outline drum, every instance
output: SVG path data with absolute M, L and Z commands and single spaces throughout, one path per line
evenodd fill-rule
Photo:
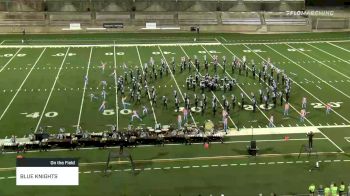
M 157 129 L 156 131 L 155 129 L 155 133 L 159 134 L 160 132 L 161 134 L 161 130 Z

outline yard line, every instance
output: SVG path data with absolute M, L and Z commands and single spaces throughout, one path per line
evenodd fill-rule
M 303 86 L 297 83 L 297 82 L 290 78 L 292 82 L 299 86 L 301 88 L 306 92 L 316 99 L 317 100 L 324 105 L 327 105 L 317 97 L 310 92 L 306 90 Z M 333 109 L 331 109 L 332 111 L 344 120 L 349 123 L 350 123 L 350 120 L 347 119 L 341 115 Z M 277 51 L 272 48 L 268 47 L 273 50 L 274 50 L 274 51 L 282 56 L 295 64 L 296 64 L 296 63 L 287 57 Z M 254 52 L 253 53 L 255 54 L 265 61 L 267 61 L 262 57 L 260 57 L 262 56 Z M 246 48 L 250 49 L 249 47 L 245 45 Z M 321 78 L 320 80 L 322 80 Z
M 154 118 L 155 122 L 155 124 L 158 124 L 154 109 L 153 104 L 153 102 L 151 100 L 151 96 L 149 90 L 150 89 L 146 90 L 149 92 L 147 93 L 149 98 L 150 103 Z M 137 46 L 136 47 L 136 48 L 140 64 L 140 66 L 142 70 L 143 74 L 145 74 L 143 67 L 141 58 L 139 50 Z M 146 81 L 146 85 L 148 85 L 147 83 Z
M 44 48 L 40 55 L 37 59 L 33 66 L 30 70 L 20 86 L 13 97 L 10 102 L 7 106 L 4 111 L 0 117 L 0 121 L 1 121 L 7 111 L 18 94 L 26 81 L 31 73 L 34 69 L 40 59 L 45 51 L 46 51 L 46 48 Z
M 224 40 L 225 42 L 229 42 L 222 36 L 219 37 Z
M 330 69 L 339 74 L 347 78 L 348 79 L 350 79 L 350 77 L 344 74 L 333 68 L 322 62 L 307 54 L 302 52 L 303 51 L 297 50 L 299 52 L 303 54 L 304 55 L 309 56 L 307 57 L 311 58 L 316 61 Z M 338 60 L 342 60 L 342 61 L 347 63 L 350 64 L 350 63 L 330 53 L 328 53 L 328 52 L 317 47 L 307 43 L 307 45 L 308 45 L 320 51 L 338 59 Z
M 71 48 L 68 48 L 64 57 L 62 61 L 61 65 L 54 81 L 54 83 L 52 87 L 49 95 L 47 99 L 44 107 L 42 111 L 38 122 L 34 131 L 36 133 L 38 129 L 40 124 L 45 111 L 50 99 L 52 95 L 52 93 L 59 77 L 61 71 L 64 64 L 66 58 L 70 49 Z
M 87 86 L 87 84 L 85 81 L 84 84 L 82 98 L 80 108 L 78 120 L 77 125 L 77 130 L 79 130 L 80 126 L 81 116 L 83 108 L 83 106 L 85 98 L 85 94 Z M 88 78 L 90 66 L 92 53 L 93 49 L 93 47 L 91 47 L 90 52 L 88 63 L 88 65 L 86 73 L 86 77 Z
M 211 91 L 211 92 L 215 98 L 216 98 L 222 109 L 224 109 L 223 105 L 220 103 L 220 101 L 212 90 Z M 234 126 L 237 130 L 238 129 L 236 125 L 230 116 L 229 117 L 229 118 L 231 122 Z M 182 50 L 185 55 L 189 58 L 188 54 L 186 52 L 183 48 L 182 46 L 179 46 Z M 196 70 L 197 68 L 195 66 L 195 64 L 194 66 L 191 60 L 190 64 L 191 63 Z M 200 75 L 201 76 L 203 77 L 201 73 L 197 71 Z
M 333 141 L 326 135 L 321 131 L 319 132 L 326 138 L 337 148 L 343 153 L 344 151 Z M 309 92 L 300 85 L 291 79 L 293 83 L 297 84 L 300 87 L 307 92 L 312 96 L 325 105 L 324 103 L 315 96 Z M 253 51 L 253 53 L 260 57 L 262 60 L 266 61 L 262 56 Z M 295 62 L 291 60 L 287 57 L 286 58 L 283 54 L 283 56 L 287 59 L 292 62 Z M 282 56 L 282 54 L 281 54 L 273 49 L 271 48 L 273 50 Z M 307 121 L 313 125 L 307 118 L 305 118 Z M 251 49 L 248 46 L 244 45 L 246 48 Z M 295 110 L 296 110 L 293 106 L 292 108 Z M 337 113 L 340 117 L 341 115 Z M 349 122 L 348 119 L 347 122 Z M 269 45 L 268 47 L 270 48 Z M 335 112 L 333 109 L 332 110 Z M 343 118 L 345 119 L 344 116 Z
M 304 68 L 304 67 L 292 60 L 288 57 L 269 46 L 265 44 L 264 45 L 275 52 L 281 56 L 282 56 L 287 59 L 291 62 L 293 63 L 304 70 L 318 79 L 328 85 L 334 89 L 348 98 L 350 98 L 350 96 L 338 89 L 332 85 L 330 84 L 326 81 L 322 79 L 310 71 Z M 288 43 L 287 46 L 289 46 Z
M 178 84 L 174 76 L 172 71 L 169 66 L 168 62 L 165 57 L 162 50 L 158 44 L 159 51 L 161 52 L 161 53 L 163 57 L 163 59 L 164 59 L 169 70 L 173 79 L 174 80 L 176 85 L 183 100 L 184 102 L 185 100 L 182 93 L 181 89 L 180 89 Z M 193 116 L 191 111 L 190 114 L 190 115 L 195 125 L 196 126 L 197 126 L 196 121 L 195 121 Z
M 7 65 L 15 58 L 22 48 L 18 49 L 17 51 L 10 59 L 0 70 L 0 73 L 4 70 Z
M 223 44 L 222 46 L 233 55 L 240 60 L 242 60 L 230 50 L 225 46 Z M 290 105 L 292 109 L 294 109 L 300 116 L 300 114 L 291 103 Z M 310 125 L 314 126 L 313 123 L 306 118 L 305 118 L 308 122 Z M 244 45 L 243 46 L 252 51 L 248 46 Z M 261 56 L 256 54 L 257 53 L 253 52 L 255 54 L 261 58 Z M 246 67 L 250 70 L 252 69 L 248 66 Z M 267 82 L 264 83 L 268 86 Z M 263 58 L 262 59 L 265 61 Z
M 350 52 L 350 50 L 347 49 L 339 46 L 331 43 L 329 42 L 324 42 L 327 43 L 333 46 L 338 48 L 347 52 Z
M 252 100 L 249 96 L 237 82 L 237 87 L 241 90 L 250 101 L 252 101 Z M 269 118 L 266 115 L 258 106 L 257 108 L 263 115 L 268 121 L 269 122 L 270 122 Z M 209 56 L 211 56 L 212 59 L 213 57 L 209 51 L 208 53 L 208 50 L 202 45 L 200 46 L 206 51 Z M 225 70 L 225 72 L 229 77 L 229 78 L 233 79 L 231 75 Z M 223 69 L 220 63 L 217 64 Z M 273 122 L 273 126 L 276 127 L 274 124 Z
M 119 112 L 118 97 L 117 79 L 116 70 L 117 70 L 116 55 L 115 44 L 115 40 L 114 42 L 114 47 L 113 45 L 114 55 L 114 67 L 115 75 L 114 73 L 115 87 L 115 95 L 116 93 L 115 97 L 116 101 L 115 112 L 117 116 L 117 130 L 119 130 Z
M 5 41 L 4 39 L 0 44 L 1 46 Z
M 323 51 L 334 57 L 340 60 L 341 61 L 346 62 L 344 63 L 350 64 L 350 62 L 339 57 L 335 55 L 333 55 L 325 51 Z M 344 48 L 328 42 L 325 42 L 331 45 L 347 52 L 350 52 L 350 51 Z M 345 82 L 343 80 L 340 81 Z M 311 44 L 310 46 L 312 46 Z M 321 50 L 320 48 L 319 50 Z

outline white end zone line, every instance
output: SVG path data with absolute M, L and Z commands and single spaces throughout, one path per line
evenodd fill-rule
M 115 94 L 116 103 L 115 110 L 117 118 L 116 120 L 117 122 L 117 130 L 119 130 L 119 111 L 118 98 L 118 94 L 117 79 L 117 74 L 115 73 L 117 73 L 116 69 L 117 71 L 116 55 L 115 44 L 115 40 L 114 43 L 113 49 L 114 59 L 114 67 L 115 75 L 114 73 L 115 87 L 115 92 L 116 96 Z
M 251 102 L 252 100 L 249 96 L 238 83 L 237 86 L 245 95 Z M 262 110 L 258 107 L 257 108 L 263 115 L 268 121 L 269 123 L 270 121 L 270 120 Z M 206 51 L 209 56 L 213 59 L 213 57 L 206 48 L 202 45 L 200 46 Z M 231 75 L 225 70 L 225 72 L 228 76 L 229 78 L 233 79 Z M 218 65 L 219 65 L 222 70 L 223 68 L 222 66 L 219 62 Z M 272 123 L 274 127 L 276 126 L 274 125 L 276 124 Z
M 224 109 L 224 108 L 220 102 L 220 101 L 217 97 L 213 91 L 211 91 L 211 92 L 215 98 L 216 98 L 222 109 Z M 236 125 L 230 116 L 229 117 L 229 118 L 231 122 L 234 126 L 237 130 L 238 129 Z M 182 50 L 185 55 L 189 58 L 188 54 L 186 52 L 183 48 L 182 46 L 179 46 Z M 190 62 L 192 66 L 196 69 L 195 65 L 193 65 L 192 61 Z M 197 72 L 200 74 L 201 77 L 203 75 L 199 72 Z
M 15 58 L 22 48 L 19 48 L 17 51 L 10 59 L 0 70 L 0 73 L 4 70 L 9 63 Z
M 320 131 L 321 134 L 325 137 L 335 146 L 342 152 L 344 152 L 339 146 L 326 135 L 322 132 Z M 305 91 L 309 93 L 312 96 L 319 101 L 324 104 L 324 103 L 315 96 L 309 92 L 300 85 L 291 79 L 293 82 L 294 83 L 295 83 Z M 271 49 L 277 53 L 284 57 L 290 61 L 296 64 L 296 63 L 287 57 L 282 54 L 278 52 L 272 48 L 268 46 L 267 47 Z M 254 55 L 255 54 L 265 61 L 266 61 L 265 59 L 255 52 L 253 50 Z M 248 48 L 250 47 L 246 46 L 244 46 Z M 340 117 L 342 115 L 340 115 L 337 113 Z M 350 123 L 349 121 L 346 122 Z M 333 111 L 335 112 L 334 109 Z
M 41 58 L 43 54 L 46 50 L 46 48 L 43 49 L 43 50 L 30 70 L 20 86 L 13 97 L 0 117 L 0 121 L 1 121 L 7 111 L 18 94 L 22 88 L 29 76 L 34 69 L 37 64 Z
M 338 89 L 332 85 L 330 84 L 326 81 L 322 79 L 313 73 L 296 62 L 290 59 L 290 58 L 279 52 L 273 48 L 265 44 L 265 46 L 272 50 L 276 53 L 280 55 L 281 56 L 282 56 L 294 64 L 301 68 L 308 73 L 312 75 L 329 86 L 334 89 L 348 98 L 350 98 L 350 96 Z M 292 47 L 287 44 L 286 45 L 290 47 Z
M 154 119 L 156 124 L 158 124 L 154 109 L 153 104 L 151 100 L 149 89 L 146 91 L 148 91 L 148 95 L 150 102 L 151 108 L 153 113 Z M 141 58 L 140 53 L 137 45 L 136 48 L 140 64 L 140 66 L 142 70 L 143 73 L 145 74 L 143 67 Z M 146 84 L 147 86 L 147 83 Z
M 172 71 L 169 66 L 168 62 L 163 53 L 162 48 L 161 50 L 160 45 L 158 45 L 159 50 L 161 53 L 164 60 L 165 61 L 168 68 L 174 81 L 176 85 L 183 100 L 184 102 L 185 100 L 182 93 L 181 89 L 180 89 L 178 84 L 174 76 Z M 190 115 L 194 124 L 195 124 L 196 127 L 197 125 L 197 124 L 193 116 L 191 111 L 190 114 Z
M 53 86 L 52 85 L 50 93 L 47 99 L 44 107 L 42 111 L 38 122 L 34 131 L 36 133 L 38 129 L 40 124 L 45 111 L 51 97 L 55 86 L 59 77 L 60 74 L 66 58 L 70 49 L 71 48 L 68 48 L 64 57 L 62 61 L 61 65 L 57 74 L 55 78 Z
M 82 97 L 79 113 L 77 125 L 77 129 L 79 129 L 81 119 L 82 109 L 83 111 L 83 106 L 85 98 L 85 94 L 87 86 L 85 85 L 87 85 L 85 81 L 84 80 L 84 84 Z M 93 47 L 91 47 L 90 52 L 88 63 L 87 72 L 86 70 L 86 75 L 88 78 L 90 66 L 92 53 L 93 49 Z
M 306 56 L 323 65 L 335 72 L 348 79 L 350 79 L 350 77 L 329 66 L 326 64 L 307 54 L 299 50 L 296 50 L 300 53 Z M 328 52 L 318 48 L 319 47 L 314 46 L 310 44 L 306 43 L 308 45 L 318 50 L 331 56 L 341 60 L 340 58 L 333 55 L 329 53 Z M 294 49 L 297 49 L 288 44 L 285 44 L 288 46 Z M 343 60 L 344 62 L 348 63 L 347 61 Z

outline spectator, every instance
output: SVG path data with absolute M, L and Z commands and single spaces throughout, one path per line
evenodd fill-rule
M 336 183 L 333 183 L 333 185 L 331 189 L 331 194 L 335 196 L 336 196 L 338 191 L 338 187 L 337 187 Z
M 345 190 L 345 186 L 343 181 L 342 181 L 339 187 L 339 195 L 342 196 Z
M 314 184 L 312 183 L 309 187 L 308 189 L 310 194 L 310 195 L 314 195 L 315 191 L 316 188 Z
M 324 190 L 322 185 L 319 185 L 319 187 L 317 191 L 318 192 L 318 196 L 324 196 Z
M 324 190 L 324 194 L 325 196 L 329 196 L 330 192 L 330 188 L 329 187 L 325 187 Z

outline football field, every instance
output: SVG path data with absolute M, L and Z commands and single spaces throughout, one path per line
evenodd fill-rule
M 41 157 L 79 157 L 81 165 L 80 187 L 57 188 L 56 195 L 94 195 L 98 193 L 125 195 L 175 195 L 214 194 L 236 195 L 243 190 L 247 193 L 242 195 L 256 195 L 261 192 L 266 194 L 273 191 L 283 194 L 305 193 L 309 182 L 328 184 L 333 181 L 350 182 L 349 176 L 341 172 L 349 169 L 350 135 L 349 131 L 350 123 L 350 41 L 349 37 L 339 36 L 315 38 L 311 35 L 297 35 L 298 39 L 287 39 L 282 35 L 264 39 L 264 35 L 240 40 L 229 35 L 221 34 L 201 37 L 187 36 L 158 37 L 154 35 L 149 35 L 122 39 L 106 38 L 102 40 L 72 38 L 63 40 L 32 38 L 21 44 L 21 39 L 0 39 L 0 139 L 14 135 L 28 138 L 28 134 L 42 130 L 52 133 L 57 133 L 61 127 L 67 132 L 75 133 L 77 125 L 90 132 L 100 132 L 111 129 L 112 124 L 122 131 L 130 125 L 134 127 L 142 126 L 153 127 L 156 123 L 177 126 L 177 116 L 182 112 L 177 112 L 174 106 L 173 91 L 178 91 L 181 107 L 186 93 L 193 100 L 194 95 L 201 96 L 201 88 L 188 88 L 186 80 L 190 75 L 195 76 L 196 68 L 194 64 L 190 64 L 191 69 L 180 71 L 181 56 L 192 59 L 198 58 L 201 64 L 198 74 L 203 77 L 206 73 L 203 66 L 204 56 L 211 62 L 218 55 L 219 64 L 217 72 L 220 78 L 235 79 L 237 83 L 232 90 L 205 91 L 209 104 L 214 97 L 218 99 L 218 111 L 216 115 L 208 108 L 203 114 L 200 109 L 192 107 L 188 123 L 202 125 L 209 119 L 218 127 L 222 127 L 223 95 L 229 100 L 233 94 L 237 97 L 236 107 L 231 109 L 228 122 L 229 132 L 223 144 L 211 144 L 210 149 L 204 149 L 199 143 L 191 146 L 177 145 L 165 145 L 165 147 L 143 146 L 128 150 L 132 153 L 136 163 L 137 175 L 132 175 L 127 161 L 115 162 L 115 171 L 107 177 L 102 176 L 103 164 L 107 156 L 107 151 L 92 149 L 84 149 L 73 152 L 62 150 L 43 153 L 29 152 L 24 156 Z M 253 113 L 252 94 L 258 97 L 259 89 L 265 90 L 268 86 L 266 81 L 259 82 L 258 77 L 252 77 L 252 59 L 259 70 L 268 59 L 276 67 L 284 71 L 291 80 L 290 110 L 288 117 L 283 114 L 284 108 L 278 98 L 277 105 L 270 103 L 268 107 L 258 101 L 258 109 Z M 157 103 L 152 103 L 143 93 L 140 104 L 131 99 L 129 92 L 131 87 L 130 72 L 136 75 L 137 70 L 143 74 L 146 70 L 145 63 L 149 63 L 151 57 L 154 59 L 158 76 L 148 79 L 149 87 L 154 86 L 157 93 Z M 7 195 L 48 191 L 48 188 L 15 188 L 14 169 L 14 153 L 0 154 L 0 179 L 1 193 Z M 315 132 L 315 147 L 318 156 L 309 158 L 305 155 L 298 159 L 301 145 L 307 143 L 305 132 L 310 130 Z M 117 87 L 117 77 L 125 77 L 125 73 L 129 81 L 126 85 L 125 94 L 130 105 L 127 109 L 123 109 L 122 96 Z M 262 157 L 252 158 L 245 155 L 253 131 Z M 234 57 L 240 59 L 247 58 L 248 71 L 240 73 L 236 70 L 232 72 L 231 63 Z M 307 98 L 307 114 L 304 122 L 300 121 L 301 104 L 303 96 Z M 141 114 L 144 106 L 148 108 L 148 114 L 142 116 L 142 120 L 131 121 L 131 115 L 134 110 Z M 101 81 L 106 81 L 106 108 L 102 113 L 99 109 L 103 101 Z M 316 160 L 321 160 L 321 171 L 308 172 Z M 160 74 L 161 59 L 165 61 L 167 72 Z M 169 98 L 167 109 L 163 107 L 162 96 Z M 332 107 L 330 114 L 326 114 L 325 106 L 328 102 Z M 274 116 L 273 128 L 268 128 L 270 116 Z M 174 57 L 176 64 L 176 71 L 172 71 L 171 62 Z M 86 192 L 88 186 L 97 186 L 94 192 Z M 240 104 L 241 94 L 245 95 L 245 105 Z M 213 65 L 209 65 L 209 74 L 214 75 Z M 223 56 L 227 57 L 227 64 L 223 65 Z M 106 66 L 104 70 L 100 67 L 103 63 Z M 253 185 L 257 189 L 248 189 Z M 256 182 L 249 181 L 256 177 Z M 89 81 L 84 81 L 86 75 Z

